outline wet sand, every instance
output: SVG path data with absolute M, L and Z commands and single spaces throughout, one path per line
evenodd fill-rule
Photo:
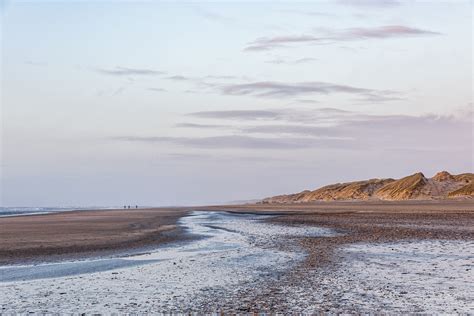
M 455 201 L 361 202 L 325 202 L 308 204 L 280 205 L 257 204 L 212 206 L 181 208 L 160 208 L 129 210 L 104 210 L 74 211 L 51 214 L 0 218 L 0 264 L 39 261 L 55 261 L 61 259 L 103 255 L 149 247 L 155 247 L 164 243 L 182 240 L 189 238 L 176 225 L 177 220 L 192 210 L 223 211 L 243 213 L 276 214 L 281 215 L 275 220 L 283 224 L 305 224 L 338 229 L 351 232 L 348 236 L 329 240 L 319 241 L 307 240 L 307 248 L 319 247 L 318 252 L 334 245 L 359 241 L 371 241 L 410 238 L 473 238 L 474 222 L 474 200 L 468 201 Z M 318 256 L 311 264 L 326 260 L 327 256 Z
M 203 223 L 204 230 L 221 231 L 218 236 L 228 236 L 214 241 L 208 255 L 197 254 L 187 248 L 200 245 L 195 241 L 173 248 L 186 253 L 182 261 L 169 260 L 140 266 L 81 276 L 35 281 L 31 283 L 14 283 L 14 289 L 6 285 L 12 298 L 31 291 L 32 298 L 26 296 L 16 305 L 5 305 L 7 309 L 30 310 L 35 302 L 42 302 L 42 311 L 55 311 L 50 302 L 62 298 L 72 302 L 78 298 L 87 298 L 77 311 L 132 312 L 255 312 L 309 313 L 330 312 L 368 312 L 381 311 L 396 313 L 464 313 L 474 310 L 474 275 L 474 205 L 471 201 L 451 202 L 413 202 L 321 203 L 309 205 L 248 205 L 216 206 L 166 210 L 148 210 L 137 219 L 126 212 L 115 211 L 116 227 L 134 226 L 143 236 L 147 236 L 145 222 L 155 217 L 157 231 L 148 233 L 160 235 L 171 232 L 177 241 L 185 235 L 183 231 L 175 228 L 177 217 L 182 224 L 187 211 L 201 210 L 240 213 L 277 215 L 243 222 L 231 220 L 224 223 L 213 219 Z M 116 300 L 96 299 L 96 293 L 102 293 L 104 283 L 108 287 L 121 284 L 114 293 Z M 160 239 L 142 238 L 138 246 L 159 246 Z M 329 229 L 330 235 L 314 235 L 302 233 L 309 230 Z M 163 255 L 163 250 L 159 249 L 144 258 L 152 259 Z M 104 239 L 111 244 L 121 234 L 117 232 Z M 54 226 L 60 223 L 59 219 L 52 219 L 47 225 Z M 79 285 L 75 291 L 69 292 L 70 284 Z M 179 292 L 192 288 L 193 295 Z M 199 289 L 188 286 L 189 282 L 200 285 Z M 163 231 L 163 222 L 170 226 Z M 162 294 L 155 292 L 164 286 Z M 234 244 L 237 240 L 241 241 L 240 247 Z M 130 231 L 121 237 L 129 238 Z M 219 276 L 210 280 L 210 274 Z M 36 222 L 46 223 L 44 218 Z M 247 261 L 253 257 L 258 261 Z M 228 231 L 231 235 L 221 234 Z
M 474 240 L 474 200 L 462 201 L 404 201 L 390 202 L 380 201 L 358 202 L 325 202 L 306 204 L 270 204 L 236 205 L 208 207 L 206 209 L 227 211 L 241 213 L 278 214 L 278 217 L 271 219 L 272 222 L 287 225 L 306 225 L 330 228 L 343 233 L 339 236 L 331 238 L 311 238 L 299 240 L 301 244 L 310 254 L 304 265 L 314 267 L 334 262 L 335 249 L 347 244 L 366 242 L 370 243 L 396 241 L 415 239 L 443 239 Z
M 266 216 L 231 214 L 223 212 L 193 212 L 179 220 L 179 224 L 192 234 L 204 237 L 178 245 L 167 245 L 148 253 L 116 259 L 131 264 L 127 266 L 103 268 L 111 263 L 109 259 L 72 261 L 52 264 L 0 267 L 0 308 L 7 313 L 14 312 L 30 312 L 53 313 L 64 311 L 79 313 L 85 311 L 90 313 L 133 312 L 175 312 L 213 310 L 217 308 L 214 304 L 231 297 L 235 291 L 251 293 L 246 289 L 261 286 L 266 279 L 282 274 L 290 267 L 300 262 L 304 254 L 296 250 L 289 252 L 276 250 L 274 244 L 281 238 L 285 239 L 300 236 L 332 236 L 331 230 L 312 227 L 289 227 L 273 225 L 265 223 Z M 265 244 L 264 249 L 256 244 Z M 57 301 L 61 301 L 61 306 L 56 305 Z
M 313 267 L 332 262 L 335 249 L 344 245 L 359 242 L 384 242 L 411 239 L 459 239 L 474 240 L 474 200 L 465 200 L 461 201 L 398 201 L 394 202 L 378 201 L 352 202 L 325 202 L 302 204 L 270 204 L 236 205 L 208 207 L 205 209 L 216 210 L 223 210 L 231 212 L 242 213 L 277 214 L 276 218 L 271 219 L 272 222 L 287 225 L 306 225 L 330 228 L 344 233 L 337 237 L 325 239 L 310 239 L 300 240 L 300 242 L 310 254 L 305 264 Z
M 265 205 L 220 207 L 233 212 L 250 212 L 256 209 L 260 212 L 281 215 L 269 220 L 273 223 L 294 226 L 313 226 L 330 228 L 342 234 L 328 238 L 299 238 L 296 242 L 307 254 L 305 260 L 276 282 L 271 282 L 255 293 L 255 297 L 246 304 L 239 306 L 241 311 L 256 311 L 313 312 L 317 311 L 344 312 L 369 312 L 383 308 L 393 312 L 455 312 L 474 310 L 474 304 L 470 303 L 474 297 L 473 277 L 474 261 L 474 203 L 470 201 L 454 202 L 394 202 L 348 203 L 342 202 L 299 205 Z M 370 253 L 378 247 L 382 249 L 376 260 L 371 259 Z M 282 249 L 294 247 L 291 243 L 283 242 L 278 246 Z M 438 279 L 457 280 L 452 285 Z M 459 262 L 464 265 L 454 272 L 454 266 Z M 466 294 L 468 299 L 459 294 L 460 289 Z M 409 292 L 414 285 L 418 286 L 415 292 Z M 414 267 L 409 267 L 410 262 L 418 262 Z M 294 307 L 293 301 L 301 302 L 298 306 Z M 455 273 L 463 273 L 453 276 L 450 269 Z M 229 305 L 229 310 L 238 307 Z M 449 297 L 457 295 L 455 299 Z
M 188 211 L 180 209 L 162 208 L 160 209 L 112 210 L 69 211 L 68 212 L 0 218 L 0 264 L 5 264 L 41 261 L 54 261 L 65 259 L 105 255 L 153 246 L 186 238 L 175 223 Z

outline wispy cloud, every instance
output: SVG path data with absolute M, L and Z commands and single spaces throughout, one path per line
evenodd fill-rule
M 407 115 L 378 115 L 347 111 L 335 108 L 321 108 L 317 109 L 280 109 L 261 111 L 256 110 L 240 111 L 214 111 L 190 113 L 184 117 L 189 118 L 216 120 L 217 124 L 205 124 L 194 122 L 177 124 L 176 127 L 203 129 L 208 133 L 214 131 L 218 136 L 197 137 L 195 132 L 187 136 L 172 137 L 168 136 L 130 136 L 112 137 L 111 140 L 151 144 L 163 144 L 188 148 L 211 149 L 217 150 L 226 149 L 274 150 L 305 149 L 365 150 L 420 151 L 443 152 L 447 150 L 464 151 L 466 144 L 472 144 L 472 116 L 464 117 L 428 115 L 413 116 Z M 232 125 L 220 123 L 225 119 L 234 121 Z
M 308 57 L 306 58 L 298 58 L 300 59 L 291 60 L 280 58 L 270 60 L 265 63 L 268 63 L 275 64 L 282 65 L 280 64 L 293 65 L 304 64 L 313 62 L 317 60 L 318 59 Z
M 300 99 L 295 101 L 298 103 L 307 104 L 316 104 L 320 103 L 319 101 L 310 99 Z
M 197 117 L 217 120 L 228 119 L 236 121 L 234 125 L 203 125 L 190 123 L 187 127 L 210 130 L 215 129 L 220 135 L 224 131 L 229 131 L 234 134 L 251 138 L 267 140 L 267 135 L 272 137 L 279 136 L 282 142 L 280 148 L 292 147 L 286 143 L 295 141 L 294 148 L 308 147 L 350 149 L 361 148 L 381 148 L 397 150 L 403 148 L 413 150 L 445 150 L 449 148 L 457 150 L 461 149 L 472 142 L 471 125 L 472 114 L 464 117 L 454 116 L 422 115 L 418 116 L 402 115 L 378 115 L 347 111 L 333 108 L 322 108 L 318 109 L 267 110 L 263 116 L 257 111 L 225 111 L 203 112 Z
M 248 45 L 244 50 L 247 51 L 264 51 L 271 50 L 277 48 L 284 47 L 290 44 L 307 43 L 316 43 L 325 41 L 327 39 L 312 35 L 286 35 L 288 36 L 265 37 L 261 37 L 250 43 Z
M 199 118 L 218 119 L 237 119 L 241 120 L 244 119 L 248 120 L 271 119 L 276 119 L 282 114 L 276 111 L 264 110 L 231 110 L 227 111 L 209 111 L 193 112 L 186 115 Z
M 297 125 L 293 124 L 286 124 L 278 123 L 280 124 L 250 125 L 229 125 L 207 124 L 181 123 L 174 126 L 180 127 L 209 130 L 229 130 L 235 132 L 242 133 L 246 135 L 251 134 L 283 135 L 303 136 L 311 136 L 321 138 L 326 138 L 330 137 L 339 139 L 345 134 L 338 129 L 300 124 Z
M 234 110 L 212 111 L 205 111 L 189 113 L 185 116 L 196 118 L 205 119 L 234 120 L 239 122 L 248 121 L 281 121 L 302 123 L 307 122 L 314 122 L 315 124 L 323 122 L 327 123 L 335 118 L 340 119 L 347 117 L 354 117 L 357 115 L 352 112 L 334 108 L 318 108 L 316 109 L 284 109 L 262 110 Z
M 192 76 L 184 75 L 178 74 L 180 75 L 171 75 L 165 78 L 165 79 L 181 81 L 193 81 L 197 83 L 202 83 L 203 85 L 206 81 L 211 80 L 219 80 L 217 81 L 224 80 L 233 80 L 237 79 L 244 80 L 249 80 L 249 78 L 245 76 L 223 75 L 218 75 L 210 74 L 202 76 Z
M 303 95 L 320 94 L 325 95 L 337 93 L 344 93 L 365 96 L 371 95 L 378 96 L 383 96 L 388 95 L 392 96 L 397 92 L 386 90 L 378 90 L 362 88 L 346 85 L 336 84 L 324 82 L 303 82 L 289 83 L 270 81 L 263 81 L 261 82 L 255 82 L 240 84 L 233 84 L 218 86 L 221 92 L 226 95 L 250 95 L 258 97 L 269 97 L 273 98 L 290 97 Z
M 318 109 L 306 109 L 292 110 L 288 109 L 282 110 L 278 109 L 272 110 L 241 110 L 219 111 L 209 111 L 190 113 L 185 116 L 188 118 L 192 118 L 212 120 L 231 120 L 237 124 L 213 124 L 189 123 L 182 123 L 175 125 L 178 127 L 183 127 L 201 129 L 220 129 L 231 130 L 235 132 L 256 133 L 270 133 L 275 132 L 288 133 L 295 130 L 295 134 L 307 134 L 310 132 L 323 132 L 322 126 L 334 126 L 341 120 L 348 118 L 355 119 L 354 113 L 338 109 L 328 108 L 320 108 Z M 251 125 L 250 122 L 254 123 L 273 123 L 262 125 Z M 336 135 L 332 130 L 329 135 Z
M 334 108 L 320 108 L 316 109 L 289 109 L 259 110 L 237 110 L 215 111 L 206 111 L 189 113 L 184 116 L 188 117 L 201 119 L 230 120 L 240 123 L 249 121 L 286 122 L 297 124 L 330 125 L 350 117 L 353 121 L 357 118 L 364 118 L 366 117 L 356 113 Z M 248 125 L 240 128 L 248 129 Z M 199 128 L 197 123 L 194 127 Z M 226 126 L 227 129 L 231 128 L 230 126 Z M 231 127 L 235 129 L 237 127 Z
M 185 81 L 194 80 L 193 78 L 181 75 L 175 75 L 167 77 L 166 78 L 166 79 L 178 81 Z
M 341 32 L 334 32 L 334 39 L 344 40 L 367 39 L 373 38 L 378 39 L 387 38 L 406 37 L 424 35 L 439 35 L 441 33 L 422 29 L 399 25 L 393 25 L 389 26 L 385 26 L 372 28 L 351 28 Z
M 166 92 L 167 90 L 163 88 L 157 88 L 151 87 L 146 90 L 157 92 Z
M 108 69 L 96 69 L 96 71 L 102 74 L 108 75 L 119 76 L 129 76 L 133 75 L 144 76 L 148 76 L 161 75 L 166 73 L 164 72 L 151 69 L 139 69 L 135 68 L 119 67 L 114 67 L 116 68 Z
M 321 30 L 317 32 L 319 34 L 290 35 L 271 37 L 261 37 L 249 43 L 247 47 L 243 50 L 248 51 L 264 51 L 296 44 L 328 44 L 337 42 L 348 41 L 372 39 L 382 39 L 408 37 L 434 35 L 440 35 L 440 33 L 423 29 L 399 25 L 389 25 L 387 26 L 364 28 L 351 28 L 340 30 Z
M 363 103 L 378 103 L 390 101 L 398 101 L 406 99 L 393 93 L 388 92 L 384 94 L 377 94 L 369 93 L 362 95 L 360 98 L 354 99 Z
M 188 123 L 179 123 L 175 125 L 175 127 L 186 128 L 191 128 L 208 129 L 212 129 L 225 128 L 229 127 L 226 125 L 210 124 L 206 124 Z
M 338 139 L 343 136 L 351 138 L 339 129 L 317 126 L 304 125 L 274 124 L 271 125 L 265 125 L 242 127 L 240 130 L 245 133 L 255 134 L 262 134 L 279 135 L 283 134 L 290 135 L 301 135 L 317 137 L 338 137 Z
M 281 138 L 257 137 L 233 135 L 227 136 L 203 137 L 135 137 L 131 136 L 121 137 L 115 137 L 111 139 L 115 140 L 132 142 L 155 143 L 168 143 L 181 146 L 215 149 L 229 148 L 254 149 L 252 150 L 265 149 L 298 149 L 312 147 L 348 147 L 355 146 L 352 140 L 340 139 L 299 138 Z

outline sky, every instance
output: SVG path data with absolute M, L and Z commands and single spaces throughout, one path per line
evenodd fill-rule
M 469 1 L 444 1 L 348 0 L 296 2 L 252 1 L 1 1 L 1 194 L 0 206 L 36 206 L 201 205 L 253 199 L 316 188 L 325 184 L 372 178 L 398 178 L 420 171 L 429 177 L 442 170 L 454 173 L 473 172 L 473 19 L 473 3 Z

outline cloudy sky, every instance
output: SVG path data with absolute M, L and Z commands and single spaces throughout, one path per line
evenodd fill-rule
M 473 172 L 472 42 L 472 1 L 433 2 L 381 0 L 299 2 L 217 2 L 29 1 L 3 1 L 1 7 L 2 52 L 1 61 L 2 170 L 1 206 L 121 205 L 125 204 L 158 205 L 203 204 L 252 199 L 315 188 L 324 184 L 376 177 L 400 177 L 419 171 L 428 176 L 445 169 L 453 173 Z

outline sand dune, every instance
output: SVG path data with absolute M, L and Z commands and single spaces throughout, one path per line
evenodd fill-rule
M 423 200 L 457 198 L 468 198 L 474 196 L 474 174 L 470 173 L 466 173 L 458 175 L 452 175 L 446 171 L 441 171 L 431 178 L 426 178 L 424 174 L 420 172 L 397 180 L 393 179 L 373 179 L 361 181 L 334 184 L 322 187 L 313 191 L 307 190 L 294 194 L 276 196 L 264 199 L 261 203 L 301 203 L 317 201 L 352 200 L 386 200 L 390 201 L 409 200 Z

